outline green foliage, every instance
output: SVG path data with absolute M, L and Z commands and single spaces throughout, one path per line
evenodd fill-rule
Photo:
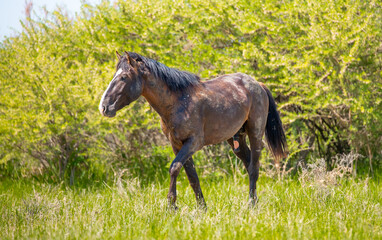
M 74 18 L 70 18 L 58 9 L 43 19 L 28 19 L 23 22 L 24 30 L 16 37 L 8 38 L 2 42 L 0 49 L 0 155 L 1 175 L 13 175 L 15 169 L 23 176 L 31 173 L 36 176 L 48 177 L 49 181 L 68 181 L 72 183 L 75 178 L 88 179 L 108 179 L 118 169 L 129 169 L 130 174 L 153 178 L 163 175 L 166 165 L 173 156 L 159 129 L 159 117 L 142 98 L 122 111 L 113 119 L 106 119 L 100 116 L 97 107 L 101 96 L 112 76 L 116 62 L 115 51 L 134 51 L 170 66 L 196 73 L 207 79 L 224 73 L 244 72 L 267 84 L 277 99 L 287 133 L 290 155 L 288 162 L 294 164 L 311 156 L 324 156 L 330 166 L 333 155 L 351 151 L 361 153 L 371 162 L 381 160 L 382 82 L 382 7 L 379 1 L 336 0 L 320 1 L 221 1 L 130 1 L 104 2 L 97 6 L 83 4 L 81 13 Z M 228 148 L 224 146 L 214 149 L 215 153 L 207 154 L 212 148 L 197 157 L 199 165 L 208 166 L 207 157 L 216 156 L 216 149 L 227 152 Z M 229 156 L 226 152 L 223 158 L 228 162 Z M 50 173 L 45 176 L 41 172 Z

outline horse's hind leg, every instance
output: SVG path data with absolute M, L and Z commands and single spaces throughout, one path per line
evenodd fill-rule
M 262 138 L 264 134 L 266 125 L 267 115 L 266 116 L 267 111 L 257 111 L 258 114 L 252 114 L 253 118 L 249 120 L 247 125 L 246 129 L 249 139 L 251 151 L 251 160 L 248 167 L 249 181 L 250 184 L 249 189 L 249 199 L 253 206 L 254 206 L 257 201 L 256 185 L 259 175 L 259 169 L 260 165 L 259 158 L 263 147 Z M 259 112 L 266 112 L 263 116 Z
M 248 168 L 250 163 L 251 157 L 251 152 L 246 143 L 246 139 L 245 141 L 246 135 L 244 134 L 240 134 L 238 138 L 239 146 L 238 151 L 234 151 L 235 154 L 240 159 L 241 159 L 248 173 Z M 233 138 L 231 138 L 226 141 L 231 145 L 231 146 L 233 150 L 235 150 L 235 147 L 233 142 Z
M 203 207 L 201 208 L 206 208 L 206 204 L 204 199 L 200 185 L 200 184 L 197 173 L 195 169 L 194 163 L 192 157 L 185 162 L 184 166 L 183 166 L 185 170 L 190 184 L 193 189 L 194 193 L 195 193 L 196 199 L 198 206 Z

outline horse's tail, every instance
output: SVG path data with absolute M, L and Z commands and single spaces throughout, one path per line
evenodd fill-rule
M 266 139 L 268 146 L 276 160 L 277 161 L 287 156 L 288 154 L 287 144 L 285 134 L 283 129 L 281 120 L 277 110 L 277 106 L 275 102 L 269 89 L 262 83 L 259 83 L 266 92 L 268 96 L 269 102 L 269 107 L 267 121 L 266 125 L 265 132 Z

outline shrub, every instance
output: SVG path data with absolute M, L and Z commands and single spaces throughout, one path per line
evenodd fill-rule
M 98 102 L 113 73 L 116 60 L 113 52 L 128 50 L 153 58 L 167 65 L 196 73 L 207 79 L 217 75 L 241 71 L 251 75 L 268 85 L 279 103 L 279 107 L 286 130 L 291 153 L 288 161 L 292 166 L 311 157 L 323 157 L 328 165 L 333 167 L 332 157 L 339 153 L 356 152 L 368 157 L 363 160 L 380 164 L 381 154 L 379 146 L 382 134 L 379 124 L 382 119 L 382 74 L 381 67 L 382 7 L 378 1 L 365 2 L 361 1 L 277 1 L 257 2 L 231 0 L 199 1 L 151 1 L 143 2 L 131 1 L 103 2 L 97 6 L 83 4 L 81 13 L 72 19 L 59 9 L 40 19 L 29 18 L 24 21 L 24 29 L 18 36 L 7 38 L 2 42 L 0 50 L 0 92 L 0 159 L 5 176 L 10 171 L 9 163 L 29 173 L 49 172 L 48 177 L 55 181 L 73 181 L 75 177 L 89 179 L 102 176 L 106 178 L 113 168 L 128 168 L 131 173 L 147 177 L 157 173 L 158 168 L 163 169 L 172 156 L 166 141 L 160 133 L 158 117 L 146 102 L 142 99 L 121 111 L 115 119 L 103 119 L 97 111 Z M 199 163 L 205 166 L 207 157 L 201 157 Z M 227 145 L 223 145 L 223 151 L 228 150 Z

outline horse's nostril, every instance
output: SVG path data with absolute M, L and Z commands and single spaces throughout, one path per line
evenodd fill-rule
M 102 106 L 102 112 L 105 113 L 106 111 L 106 106 Z

